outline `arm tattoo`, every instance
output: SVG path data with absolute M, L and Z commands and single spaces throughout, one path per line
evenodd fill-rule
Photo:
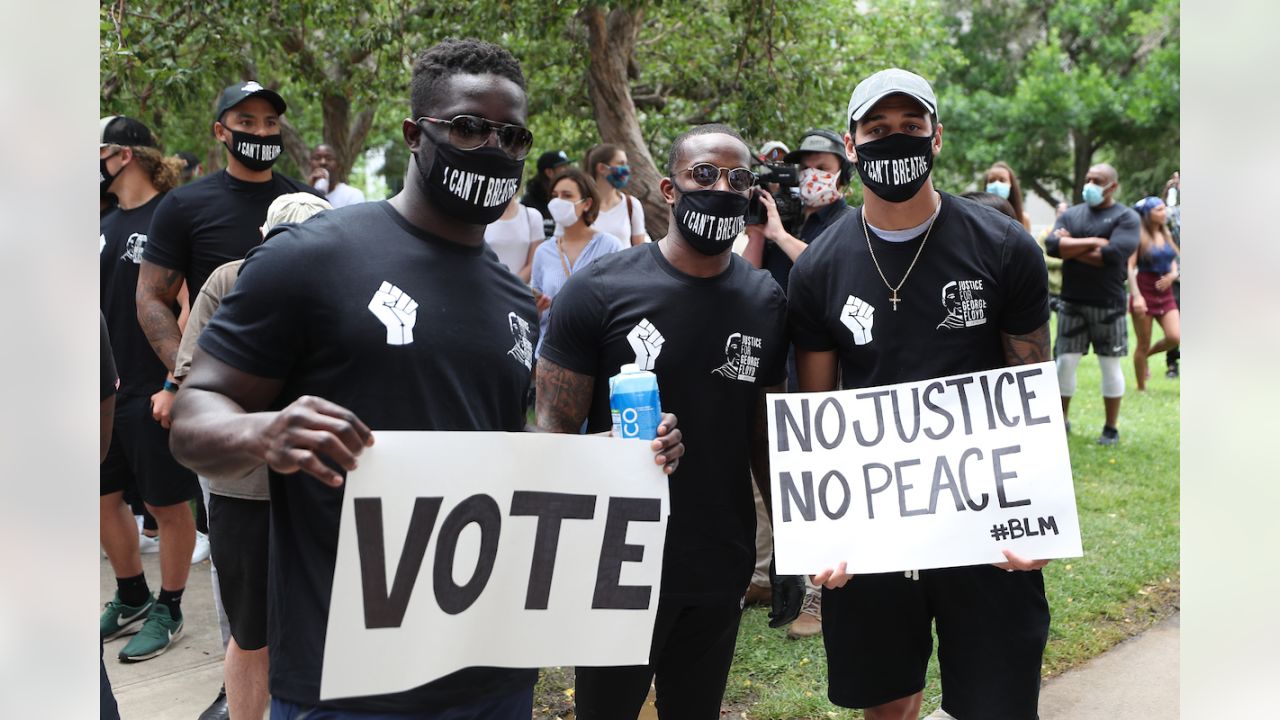
M 1026 334 L 1016 335 L 1001 333 L 1001 337 L 1005 361 L 1012 366 L 1038 363 L 1050 360 L 1049 329 L 1047 322 L 1041 327 Z
M 588 413 L 592 397 L 594 377 L 571 371 L 542 358 L 538 362 L 536 376 L 536 414 L 538 427 L 548 432 L 578 433 Z
M 144 261 L 141 269 L 135 298 L 139 323 L 154 351 L 170 372 L 174 371 L 176 354 L 181 338 L 178 319 L 171 308 L 181 288 L 185 277 L 183 272 L 157 266 Z

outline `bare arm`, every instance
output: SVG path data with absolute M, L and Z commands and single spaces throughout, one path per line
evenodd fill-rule
M 533 261 L 537 249 L 544 240 L 539 239 L 530 243 L 524 266 L 516 273 L 519 278 L 528 285 L 531 279 Z
M 264 411 L 284 387 L 281 380 L 258 377 L 239 370 L 197 349 L 190 373 L 174 404 L 170 446 L 176 459 L 204 476 L 241 476 L 263 463 L 284 474 L 304 471 L 331 486 L 341 485 L 342 475 L 324 463 L 326 459 L 349 471 L 356 468 L 356 456 L 373 442 L 372 432 L 349 410 L 320 398 L 304 396 L 280 411 Z
M 551 432 L 577 434 L 588 416 L 595 379 L 591 376 L 577 373 L 562 367 L 544 358 L 539 358 L 536 381 L 536 423 L 540 429 Z
M 1005 362 L 1010 366 L 1033 364 L 1046 361 L 1050 359 L 1049 325 L 1046 323 L 1040 327 L 1026 334 L 1016 335 L 1001 333 L 1001 338 Z
M 111 395 L 100 402 L 100 464 L 105 461 L 111 441 L 113 426 L 113 421 L 115 402 L 115 396 Z
M 786 386 L 784 382 L 761 390 L 758 397 L 752 432 L 750 461 L 753 477 L 758 488 L 768 515 L 772 520 L 771 489 L 771 478 L 769 466 L 767 408 L 767 393 L 786 393 Z
M 1058 235 L 1058 249 L 1059 257 L 1064 260 L 1075 259 L 1097 249 L 1106 243 L 1106 239 L 1093 237 L 1077 238 L 1066 235 Z
M 745 230 L 748 240 L 741 253 L 742 257 L 754 267 L 759 268 L 763 268 L 763 253 L 765 240 L 762 225 L 747 225 Z
M 825 351 L 817 352 L 801 350 L 797 347 L 796 352 L 797 373 L 800 392 L 823 392 L 835 390 L 837 385 L 838 365 L 838 359 L 835 351 Z
M 170 310 L 185 282 L 185 275 L 180 271 L 162 267 L 144 259 L 141 264 L 135 297 L 139 324 L 157 355 L 171 374 L 175 366 L 175 358 L 182 335 L 178 317 Z

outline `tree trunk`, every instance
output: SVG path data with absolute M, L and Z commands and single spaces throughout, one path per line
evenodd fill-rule
M 579 11 L 579 18 L 587 27 L 589 52 L 588 85 L 590 98 L 602 142 L 619 145 L 627 154 L 632 172 L 627 191 L 638 198 L 644 206 L 647 234 L 656 239 L 666 235 L 668 222 L 668 207 L 659 192 L 658 185 L 665 172 L 659 169 L 650 153 L 642 133 L 631 92 L 628 73 L 641 23 L 642 11 L 616 7 L 606 14 L 598 5 L 590 5 Z
M 344 94 L 330 91 L 326 92 L 322 100 L 323 132 L 324 142 L 333 149 L 337 165 L 334 175 L 334 183 L 347 180 L 351 169 L 363 148 L 365 139 L 370 129 L 374 113 L 373 108 L 367 108 L 359 112 L 352 121 L 350 99 Z
M 1071 190 L 1073 203 L 1077 204 L 1083 201 L 1082 190 L 1088 170 L 1092 165 L 1092 160 L 1095 148 L 1091 136 L 1085 131 L 1072 128 L 1071 133 L 1073 148 L 1073 177 L 1074 185 Z

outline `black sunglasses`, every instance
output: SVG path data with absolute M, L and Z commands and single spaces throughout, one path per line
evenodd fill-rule
M 713 187 L 717 182 L 722 172 L 727 173 L 729 186 L 735 191 L 744 192 L 753 186 L 757 179 L 757 175 L 746 167 L 728 168 L 718 167 L 709 163 L 699 163 L 678 172 L 681 174 L 688 174 L 695 184 L 704 188 Z
M 484 145 L 492 134 L 496 133 L 498 139 L 499 147 L 515 160 L 523 160 L 527 155 L 533 143 L 533 135 L 527 128 L 517 125 L 496 122 L 475 116 L 462 114 L 451 119 L 442 119 L 423 116 L 417 122 L 425 121 L 449 127 L 449 143 L 462 150 L 473 150 Z

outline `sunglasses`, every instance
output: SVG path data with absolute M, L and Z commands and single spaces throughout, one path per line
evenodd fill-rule
M 735 191 L 744 192 L 751 188 L 757 181 L 757 174 L 744 167 L 730 168 L 718 167 L 709 163 L 699 163 L 678 172 L 681 174 L 688 174 L 695 184 L 704 188 L 711 188 L 717 183 L 722 172 L 727 173 L 729 186 Z
M 423 116 L 415 122 L 425 121 L 439 125 L 449 126 L 449 143 L 462 150 L 473 150 L 482 146 L 488 141 L 491 135 L 496 133 L 499 147 L 515 160 L 523 160 L 527 155 L 533 143 L 533 134 L 523 126 L 495 122 L 475 116 L 462 114 L 450 120 Z

